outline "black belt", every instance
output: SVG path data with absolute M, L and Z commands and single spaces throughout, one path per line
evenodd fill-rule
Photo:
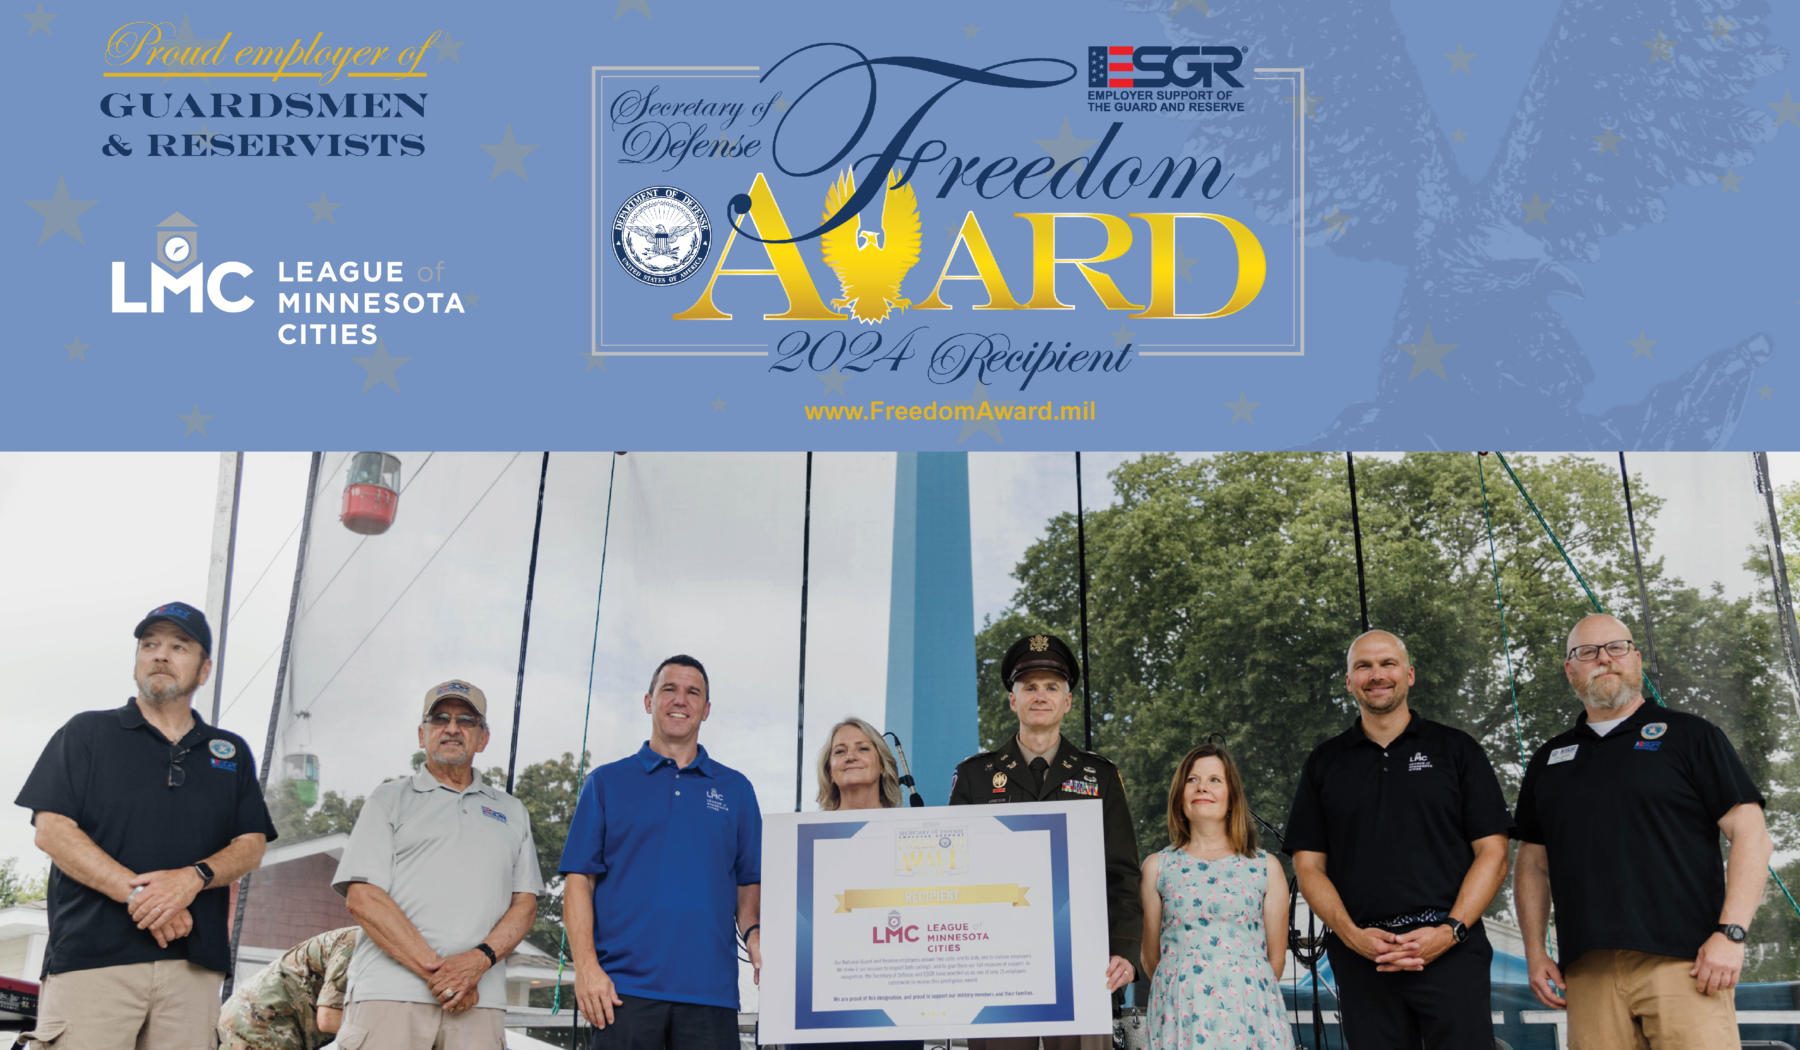
M 1426 910 L 1362 924 L 1366 926 L 1391 928 L 1405 926 L 1435 925 L 1445 922 L 1449 919 L 1448 912 L 1433 910 Z

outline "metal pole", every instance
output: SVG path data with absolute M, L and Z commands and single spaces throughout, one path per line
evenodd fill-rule
M 1626 464 L 1625 454 L 1622 450 L 1618 453 L 1626 509 L 1642 609 L 1650 674 L 1661 677 L 1656 655 L 1650 607 L 1644 578 L 1631 494 L 1629 477 Z
M 220 456 L 212 551 L 206 605 L 207 618 L 216 626 L 216 636 L 210 657 L 213 665 L 209 686 L 212 692 L 211 723 L 217 727 L 220 715 L 230 614 L 229 605 L 235 558 L 235 546 L 242 475 L 243 452 L 222 452 Z
M 1078 560 L 1080 616 L 1080 635 L 1082 670 L 1081 677 L 1084 707 L 1084 750 L 1093 750 L 1093 728 L 1091 702 L 1091 667 L 1089 659 L 1087 597 L 1087 573 L 1085 563 L 1085 537 L 1081 455 L 1078 450 L 1075 454 L 1075 467 L 1077 492 Z
M 1774 599 L 1785 663 L 1796 695 L 1796 711 L 1800 714 L 1800 630 L 1797 626 L 1781 539 L 1779 518 L 1774 497 L 1774 487 L 1770 479 L 1766 452 L 1755 452 L 1753 458 L 1758 487 L 1765 496 L 1769 518 Z
M 259 778 L 259 788 L 266 797 L 273 751 L 280 717 L 301 588 L 310 540 L 310 532 L 323 452 L 313 452 L 310 465 L 307 491 L 293 581 Z M 221 990 L 221 1000 L 230 996 L 234 982 L 242 930 L 251 884 L 252 873 L 244 876 L 240 882 L 230 941 L 230 966 Z
M 515 697 L 506 787 L 507 793 L 513 792 L 522 707 L 522 699 L 533 597 L 541 531 L 545 488 L 550 452 L 545 450 L 542 457 L 531 553 L 529 562 L 527 586 L 524 607 L 520 649 L 515 688 Z
M 810 555 L 810 510 L 812 481 L 813 453 L 809 451 L 806 456 L 803 537 L 802 584 L 800 605 L 798 703 L 796 748 L 797 762 L 796 767 L 795 812 L 801 812 L 802 784 L 805 771 L 804 740 L 804 714 Z
M 1363 550 L 1360 533 L 1360 524 L 1353 454 L 1346 450 L 1346 458 L 1353 530 L 1354 545 L 1362 631 L 1366 633 L 1370 628 L 1370 620 L 1368 611 Z

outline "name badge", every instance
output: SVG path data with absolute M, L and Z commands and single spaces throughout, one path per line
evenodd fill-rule
M 1555 749 L 1552 751 L 1547 764 L 1555 764 L 1570 761 L 1575 757 L 1579 745 L 1577 744 Z

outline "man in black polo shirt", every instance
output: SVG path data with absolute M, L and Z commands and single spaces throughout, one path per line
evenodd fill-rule
M 1469 734 L 1411 714 L 1405 697 L 1416 677 L 1402 640 L 1383 630 L 1358 636 L 1348 651 L 1346 685 L 1360 707 L 1360 717 L 1349 729 L 1315 748 L 1302 771 L 1285 838 L 1301 890 L 1312 909 L 1331 929 L 1326 948 L 1338 979 L 1344 1035 L 1352 1047 L 1476 1048 L 1493 1046 L 1489 970 L 1492 953 L 1480 918 L 1506 875 L 1510 816 L 1490 762 Z
M 79 713 L 54 735 L 15 802 L 32 811 L 37 844 L 52 860 L 48 890 L 49 927 L 38 1019 L 29 1046 L 71 1050 L 188 1050 L 215 1045 L 220 983 L 229 964 L 228 886 L 260 863 L 267 841 L 277 836 L 261 796 L 248 744 L 233 734 L 207 726 L 189 706 L 191 695 L 209 677 L 211 633 L 202 612 L 183 603 L 171 603 L 151 611 L 135 628 L 137 696 L 120 709 Z
M 1547 1006 L 1568 1009 L 1570 1047 L 1650 1047 L 1659 1050 L 1735 1050 L 1739 1045 L 1733 991 L 1744 963 L 1746 930 L 1762 897 L 1772 845 L 1764 823 L 1763 798 L 1721 730 L 1697 716 L 1644 703 L 1640 655 L 1624 624 L 1600 613 L 1582 619 L 1569 634 L 1565 674 L 1586 708 L 1571 730 L 1544 743 L 1528 765 L 1516 809 L 1520 845 L 1514 893 L 1533 993 Z M 1553 896 L 1562 966 L 1549 959 L 1545 936 Z M 1729 860 L 1720 864 L 1719 833 L 1731 842 Z

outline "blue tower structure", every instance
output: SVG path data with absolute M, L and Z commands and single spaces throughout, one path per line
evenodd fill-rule
M 922 799 L 929 806 L 946 805 L 951 775 L 957 763 L 975 753 L 978 745 L 970 510 L 967 453 L 958 452 L 899 452 L 897 466 L 885 728 L 901 737 Z

